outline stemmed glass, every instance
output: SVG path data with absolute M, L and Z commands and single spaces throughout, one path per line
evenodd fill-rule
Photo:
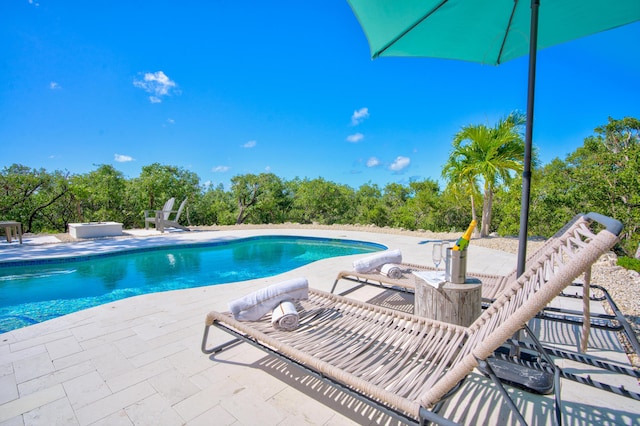
M 436 276 L 438 272 L 438 267 L 441 262 L 443 258 L 443 243 L 441 242 L 437 242 L 433 244 L 432 253 L 432 259 L 435 266 L 436 272 Z

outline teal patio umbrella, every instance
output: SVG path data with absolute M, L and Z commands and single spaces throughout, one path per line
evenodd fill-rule
M 615 28 L 640 20 L 640 0 L 362 0 L 348 0 L 368 40 L 373 59 L 383 56 L 409 56 L 454 59 L 496 65 L 529 54 L 529 69 L 526 116 L 524 169 L 523 174 L 518 259 L 518 276 L 524 271 L 528 227 L 536 61 L 537 50 L 595 33 Z

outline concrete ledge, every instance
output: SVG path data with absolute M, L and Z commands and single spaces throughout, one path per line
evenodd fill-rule
M 90 222 L 86 223 L 69 223 L 69 234 L 74 238 L 93 238 L 111 236 L 117 236 L 122 235 L 122 223 L 112 222 Z

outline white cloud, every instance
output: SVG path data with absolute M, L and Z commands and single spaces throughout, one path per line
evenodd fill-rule
M 380 165 L 380 161 L 376 157 L 372 157 L 367 160 L 366 165 L 368 167 L 376 167 L 376 166 Z
M 114 156 L 114 160 L 117 162 L 129 162 L 134 161 L 134 160 L 131 156 L 119 154 L 116 153 Z
M 347 136 L 346 140 L 349 142 L 353 143 L 357 143 L 363 140 L 364 139 L 364 135 L 361 133 L 357 133 Z
M 33 0 L 28 0 L 28 3 L 37 7 L 41 6 L 40 5 L 39 3 Z
M 245 148 L 252 148 L 256 146 L 257 142 L 258 141 L 252 140 L 248 141 L 242 146 Z
M 271 166 L 266 166 L 265 169 L 265 171 L 269 173 L 270 171 L 271 173 L 272 168 L 271 170 Z
M 231 168 L 228 166 L 217 166 L 213 168 L 212 167 L 212 171 L 218 173 L 222 173 L 226 172 Z
M 169 78 L 163 71 L 158 71 L 154 73 L 145 73 L 142 79 L 134 79 L 133 85 L 138 88 L 140 88 L 151 94 L 149 98 L 151 103 L 158 103 L 162 102 L 162 97 L 170 95 L 172 93 L 176 92 L 176 83 Z
M 359 124 L 365 119 L 369 117 L 369 113 L 368 108 L 365 107 L 355 111 L 354 112 L 351 118 L 352 124 L 354 126 Z
M 410 158 L 401 156 L 398 156 L 394 161 L 389 167 L 389 169 L 393 171 L 398 172 L 409 166 L 410 162 Z
M 49 88 L 52 90 L 56 90 L 61 89 L 61 86 L 56 82 L 52 81 L 51 83 L 50 81 Z
M 168 120 L 167 118 L 167 123 L 171 124 L 175 124 L 175 120 L 171 118 L 169 118 Z

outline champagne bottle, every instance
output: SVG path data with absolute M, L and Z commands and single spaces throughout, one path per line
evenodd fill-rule
M 465 232 L 456 242 L 453 248 L 454 251 L 462 251 L 466 249 L 469 244 L 472 233 L 476 225 L 476 220 L 472 220 L 469 226 Z

